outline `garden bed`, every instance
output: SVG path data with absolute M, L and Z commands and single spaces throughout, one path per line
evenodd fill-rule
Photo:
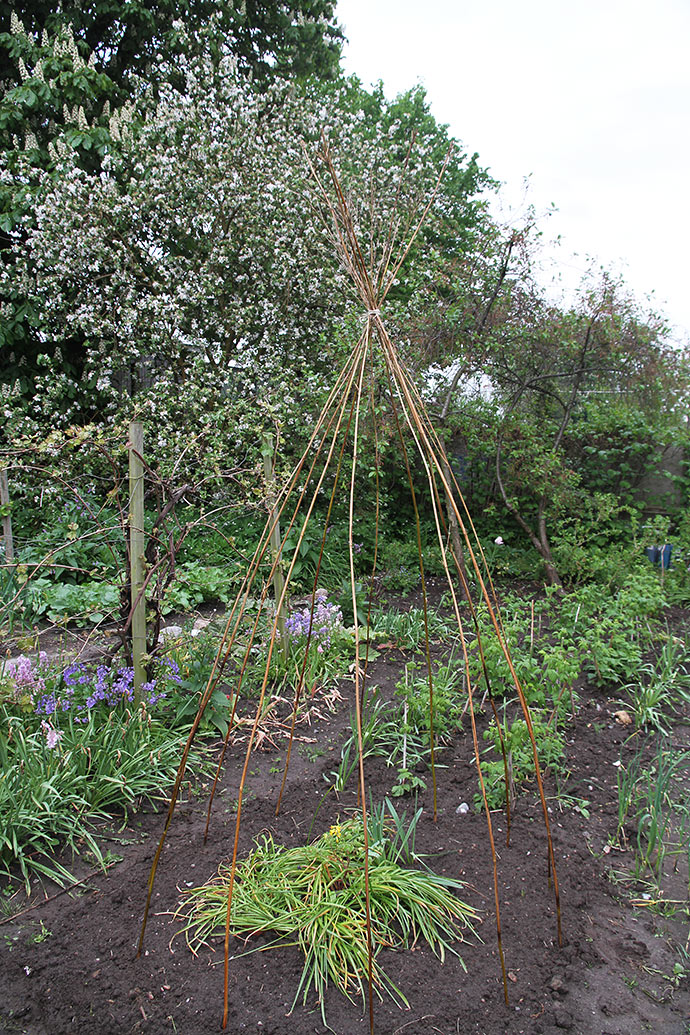
M 628 880 L 633 852 L 613 847 L 618 823 L 618 769 L 631 765 L 641 740 L 614 719 L 620 700 L 589 684 L 580 685 L 577 715 L 567 726 L 565 777 L 546 779 L 560 889 L 565 945 L 558 949 L 554 898 L 548 885 L 546 841 L 540 803 L 529 786 L 520 793 L 512 820 L 510 846 L 505 845 L 505 816 L 495 813 L 502 923 L 510 1002 L 505 1004 L 496 942 L 491 861 L 484 816 L 474 809 L 477 780 L 468 718 L 438 756 L 438 819 L 433 822 L 431 780 L 416 801 L 424 809 L 417 827 L 416 849 L 437 873 L 466 882 L 465 900 L 480 913 L 479 936 L 458 944 L 467 972 L 452 954 L 442 964 L 423 943 L 402 952 L 383 951 L 379 961 L 410 1002 L 403 1011 L 387 997 L 374 1003 L 375 1029 L 380 1035 L 554 1033 L 565 1030 L 582 1035 L 629 1035 L 647 1030 L 675 1035 L 687 1030 L 690 995 L 682 950 L 688 936 L 687 861 L 682 861 L 665 886 L 665 902 Z M 51 1035 L 77 1031 L 201 1034 L 220 1030 L 223 994 L 222 942 L 217 940 L 194 955 L 188 950 L 176 912 L 186 890 L 209 880 L 232 853 L 237 789 L 245 751 L 237 745 L 228 756 L 205 845 L 207 787 L 198 787 L 179 805 L 162 855 L 142 957 L 135 958 L 149 871 L 164 819 L 159 813 L 140 812 L 123 828 L 103 829 L 103 847 L 110 849 L 107 874 L 81 859 L 74 873 L 82 882 L 70 892 L 52 886 L 26 900 L 21 892 L 6 900 L 1 933 L 0 1032 Z M 277 844 L 303 845 L 352 815 L 357 805 L 353 782 L 340 794 L 327 789 L 350 729 L 351 680 L 338 683 L 343 700 L 335 712 L 302 727 L 292 755 L 285 797 L 278 818 L 275 809 L 285 755 L 285 740 L 252 754 L 241 827 L 240 857 L 247 855 L 259 834 L 270 832 Z M 268 949 L 231 960 L 229 1030 L 297 1035 L 326 1032 L 314 995 L 290 1011 L 303 967 L 297 948 Z M 330 988 L 325 1003 L 328 1026 L 339 1035 L 369 1031 L 368 1012 Z M 370 679 L 388 701 L 409 655 L 398 648 L 379 645 L 379 657 L 370 665 Z M 396 773 L 379 757 L 366 761 L 367 786 L 375 803 L 389 797 Z M 395 799 L 395 807 L 412 819 L 416 800 L 409 795 Z M 675 726 L 676 746 L 688 747 L 687 726 Z M 648 738 L 645 761 L 652 762 L 655 740 Z M 271 939 L 261 935 L 249 947 L 267 946 Z

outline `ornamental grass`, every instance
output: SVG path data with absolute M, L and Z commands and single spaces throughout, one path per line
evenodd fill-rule
M 276 844 L 270 834 L 258 838 L 253 853 L 237 864 L 232 898 L 231 935 L 247 943 L 258 935 L 273 937 L 268 948 L 298 947 L 304 958 L 304 965 L 292 1007 L 301 996 L 305 1004 L 311 991 L 315 991 L 325 1025 L 325 993 L 330 983 L 351 1000 L 354 993 L 365 1001 L 369 960 L 364 874 L 365 830 L 360 816 L 337 824 L 309 845 L 287 848 Z M 464 970 L 466 966 L 453 944 L 474 933 L 475 910 L 455 895 L 464 889 L 463 883 L 429 871 L 401 865 L 396 838 L 389 837 L 389 825 L 376 831 L 369 824 L 368 877 L 373 986 L 380 998 L 383 990 L 403 1007 L 409 1003 L 376 958 L 381 949 L 406 949 L 423 939 L 443 962 L 447 951 L 457 955 Z M 193 952 L 214 937 L 224 937 L 231 867 L 222 865 L 216 878 L 188 893 L 186 935 Z

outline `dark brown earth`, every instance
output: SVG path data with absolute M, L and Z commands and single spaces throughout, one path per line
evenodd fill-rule
M 587 801 L 588 818 L 575 808 L 560 809 L 553 780 L 546 777 L 562 906 L 564 946 L 557 946 L 554 898 L 547 879 L 547 851 L 541 807 L 529 788 L 517 801 L 509 848 L 505 844 L 505 818 L 496 813 L 501 913 L 510 998 L 505 1005 L 496 942 L 491 860 L 483 814 L 456 812 L 462 802 L 473 803 L 476 781 L 469 721 L 442 754 L 438 785 L 438 819 L 433 822 L 430 789 L 419 799 L 424 808 L 416 845 L 437 871 L 467 881 L 466 899 L 481 913 L 480 942 L 470 940 L 460 948 L 468 971 L 451 955 L 443 964 L 424 946 L 380 957 L 385 969 L 409 999 L 409 1010 L 401 1010 L 389 1000 L 374 1002 L 377 1035 L 509 1035 L 570 1032 L 576 1035 L 679 1035 L 690 1032 L 690 989 L 687 977 L 671 980 L 688 936 L 687 880 L 678 875 L 677 910 L 669 917 L 611 875 L 628 867 L 631 855 L 608 847 L 617 825 L 617 759 L 625 763 L 637 746 L 613 718 L 618 702 L 584 686 L 577 716 L 569 728 L 566 793 Z M 162 816 L 143 812 L 122 829 L 112 827 L 105 843 L 120 860 L 103 875 L 80 859 L 74 872 L 84 881 L 71 892 L 8 901 L 6 911 L 25 910 L 13 919 L 6 915 L 0 928 L 0 1032 L 39 1035 L 132 1033 L 198 1035 L 221 1031 L 223 984 L 222 945 L 190 954 L 174 914 L 184 889 L 205 882 L 232 853 L 237 790 L 243 750 L 237 747 L 225 768 L 206 846 L 203 841 L 207 794 L 202 788 L 178 808 L 162 858 L 142 958 L 135 958 L 150 865 L 162 827 Z M 315 837 L 356 806 L 354 793 L 327 796 L 324 775 L 336 768 L 340 746 L 349 731 L 349 700 L 335 714 L 311 727 L 293 753 L 285 802 L 278 819 L 274 815 L 284 749 L 253 753 L 242 824 L 240 852 L 248 851 L 256 834 L 271 830 L 277 842 L 292 846 Z M 301 968 L 296 948 L 254 953 L 231 963 L 230 1032 L 261 1032 L 265 1035 L 309 1035 L 326 1032 L 314 999 L 290 1011 Z M 330 1030 L 341 1035 L 370 1031 L 364 1007 L 331 990 L 325 1007 Z M 371 680 L 389 694 L 402 668 L 402 652 L 390 649 L 371 665 Z M 375 802 L 389 794 L 395 773 L 376 759 L 367 766 L 367 784 Z M 688 747 L 688 726 L 677 726 L 677 745 Z M 352 683 L 342 683 L 343 696 L 352 693 Z M 411 818 L 414 802 L 402 799 Z

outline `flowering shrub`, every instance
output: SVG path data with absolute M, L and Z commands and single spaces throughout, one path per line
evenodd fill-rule
M 281 686 L 285 689 L 302 683 L 313 690 L 326 687 L 329 682 L 344 674 L 352 659 L 353 638 L 343 625 L 342 611 L 339 605 L 328 600 L 326 590 L 318 590 L 313 601 L 313 614 L 311 600 L 290 612 L 285 620 L 286 640 L 284 646 L 277 635 L 271 655 L 269 677 L 276 689 Z M 250 694 L 261 686 L 265 675 L 266 655 L 272 632 L 272 617 L 268 615 L 261 641 L 256 643 L 243 685 L 244 691 Z
M 45 675 L 48 663 L 48 657 L 46 652 L 40 651 L 35 665 L 27 655 L 21 655 L 16 658 L 7 660 L 0 670 L 0 691 L 3 699 L 8 699 L 23 706 L 27 701 L 30 708 L 34 695 L 45 691 Z

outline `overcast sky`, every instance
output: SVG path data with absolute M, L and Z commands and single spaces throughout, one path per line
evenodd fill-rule
M 432 111 L 504 186 L 507 203 L 520 207 L 524 177 L 529 177 L 529 198 L 540 213 L 554 203 L 559 211 L 543 224 L 548 236 L 563 238 L 554 254 L 566 285 L 573 286 L 590 257 L 622 274 L 640 299 L 653 293 L 653 305 L 671 320 L 681 341 L 690 336 L 690 0 L 413 0 L 338 0 L 337 14 L 347 37 L 343 67 L 369 84 L 382 79 L 388 97 L 421 82 L 425 86 Z

